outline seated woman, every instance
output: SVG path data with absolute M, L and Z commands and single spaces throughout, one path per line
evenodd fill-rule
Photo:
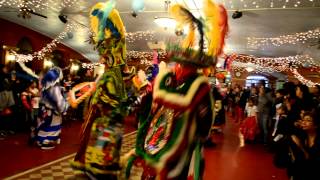
M 319 118 L 315 114 L 310 112 L 306 112 L 303 117 L 302 121 L 300 122 L 300 126 L 304 133 L 304 136 L 302 137 L 294 135 L 291 135 L 292 142 L 290 147 L 292 151 L 292 158 L 293 162 L 288 169 L 289 175 L 291 175 L 293 180 L 320 180 L 320 173 L 318 172 L 320 165 L 320 132 L 319 128 L 320 124 Z

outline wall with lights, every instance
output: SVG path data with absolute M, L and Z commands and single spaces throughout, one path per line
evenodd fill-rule
M 0 18 L 1 29 L 0 38 L 0 44 L 1 48 L 4 45 L 15 47 L 21 38 L 26 37 L 30 39 L 32 45 L 33 51 L 37 51 L 41 50 L 44 46 L 52 41 L 52 39 L 46 36 L 27 28 L 6 20 Z M 56 49 L 63 53 L 64 61 L 59 64 L 65 67 L 69 65 L 69 59 L 78 59 L 84 62 L 89 62 L 89 60 L 88 60 L 80 54 L 68 47 L 60 43 Z M 30 64 L 32 69 L 36 71 L 40 71 L 43 67 L 43 61 L 35 60 Z M 4 63 L 4 59 L 2 59 L 4 57 L 0 57 L 1 58 L 0 63 Z

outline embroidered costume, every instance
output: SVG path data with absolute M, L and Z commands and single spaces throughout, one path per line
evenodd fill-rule
M 210 37 L 207 54 L 204 51 L 204 31 L 202 22 L 196 18 L 186 9 L 179 5 L 175 5 L 170 8 L 170 13 L 179 23 L 189 25 L 189 33 L 185 39 L 180 45 L 174 44 L 169 44 L 167 48 L 168 58 L 177 63 L 173 70 L 161 70 L 155 80 L 153 89 L 152 106 L 138 131 L 135 151 L 128 155 L 128 161 L 126 171 L 126 178 L 131 180 L 131 173 L 132 169 L 141 168 L 143 171 L 138 179 L 159 179 L 163 180 L 178 179 L 201 179 L 203 171 L 203 167 L 202 146 L 208 135 L 214 118 L 213 108 L 213 99 L 207 77 L 197 73 L 198 68 L 207 67 L 215 63 L 215 59 L 221 52 L 223 46 L 226 23 L 220 18 L 226 19 L 226 12 L 223 7 L 213 4 L 210 0 L 206 0 L 204 5 L 206 14 L 208 18 L 208 33 L 206 37 Z M 200 35 L 199 46 L 199 50 L 194 50 L 195 32 L 196 26 Z M 213 31 L 218 36 L 212 36 Z
M 91 9 L 91 27 L 95 35 L 94 40 L 96 47 L 100 54 L 105 65 L 105 71 L 101 78 L 96 83 L 96 87 L 91 98 L 89 106 L 81 134 L 81 141 L 79 149 L 72 164 L 74 168 L 86 171 L 96 177 L 116 176 L 119 172 L 120 168 L 119 163 L 123 129 L 123 120 L 125 113 L 125 107 L 123 104 L 127 98 L 120 65 L 125 65 L 125 30 L 118 12 L 114 7 L 114 1 L 109 1 L 105 3 L 98 3 Z M 71 95 L 73 98 L 76 90 L 71 90 Z
M 54 67 L 48 71 L 41 81 L 41 87 L 42 85 L 41 93 L 41 97 L 39 106 L 38 123 L 36 134 L 36 140 L 38 144 L 43 149 L 49 149 L 54 147 L 55 145 L 60 143 L 60 139 L 62 118 L 62 113 L 66 112 L 67 108 L 68 108 L 68 104 L 63 96 L 61 87 L 59 83 L 62 78 L 62 71 L 59 67 Z

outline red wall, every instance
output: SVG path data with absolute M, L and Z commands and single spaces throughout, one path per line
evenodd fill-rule
M 35 31 L 11 22 L 0 18 L 1 29 L 0 34 L 0 43 L 1 47 L 4 45 L 15 47 L 21 38 L 26 37 L 30 40 L 32 45 L 33 51 L 37 51 L 41 50 L 44 46 L 52 41 L 52 39 Z M 59 44 L 57 48 L 54 50 L 58 50 L 63 52 L 64 62 L 58 62 L 61 64 L 65 67 L 69 64 L 69 59 L 78 59 L 85 62 L 89 61 L 80 54 L 68 47 L 62 44 Z M 37 70 L 41 70 L 43 65 L 43 61 L 35 60 L 34 60 L 32 64 L 32 69 Z

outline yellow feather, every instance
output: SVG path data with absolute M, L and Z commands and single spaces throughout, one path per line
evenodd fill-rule
M 215 56 L 217 56 L 221 54 L 223 50 L 225 37 L 228 32 L 228 22 L 227 13 L 225 9 L 222 5 L 217 5 L 210 0 L 204 0 L 204 13 L 206 17 L 208 27 L 207 28 L 206 36 L 208 39 L 208 55 Z
M 194 46 L 195 38 L 195 25 L 193 24 L 192 17 L 182 10 L 184 7 L 178 4 L 174 5 L 169 9 L 170 16 L 171 15 L 177 22 L 179 27 L 182 28 L 184 24 L 185 25 L 189 25 L 189 32 L 187 36 L 183 41 L 182 44 L 182 48 L 190 48 Z
M 123 39 L 125 35 L 126 30 L 125 32 L 125 27 L 121 19 L 119 12 L 115 9 L 113 9 L 110 14 L 109 17 L 118 30 L 122 37 Z
M 218 19 L 219 21 L 218 12 L 218 8 L 216 4 L 215 4 L 210 0 L 205 0 L 204 5 L 204 12 L 207 18 L 208 30 L 208 31 L 206 34 L 207 37 L 209 41 L 208 44 L 208 55 L 216 55 L 217 51 L 218 48 L 221 40 L 219 34 L 219 30 Z
M 97 16 L 93 16 L 91 15 L 94 10 L 98 9 L 102 10 L 100 9 L 103 9 L 104 5 L 104 3 L 100 3 L 102 2 L 95 4 L 92 8 L 90 12 L 90 19 L 91 25 L 91 29 L 96 36 L 98 34 L 99 26 L 99 20 Z M 97 40 L 96 38 L 95 41 Z

